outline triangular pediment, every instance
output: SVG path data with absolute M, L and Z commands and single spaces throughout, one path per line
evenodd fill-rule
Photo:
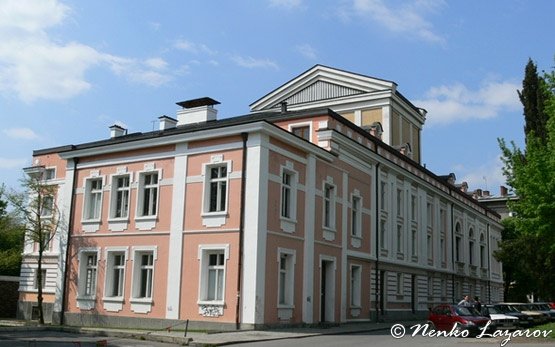
M 397 85 L 393 82 L 379 79 L 328 67 L 320 65 L 317 65 L 281 86 L 251 104 L 251 111 L 257 111 L 266 110 L 278 107 L 283 101 L 290 105 L 313 104 L 318 102 L 337 98 L 341 98 L 387 90 L 394 90 Z

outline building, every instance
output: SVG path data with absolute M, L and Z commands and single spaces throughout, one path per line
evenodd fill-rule
M 501 237 L 499 216 L 456 187 L 454 180 L 435 175 L 421 165 L 420 138 L 426 114 L 399 93 L 394 82 L 317 65 L 251 104 L 251 114 L 217 120 L 216 101 L 208 97 L 179 103 L 176 119 L 162 116 L 159 131 L 129 134 L 118 126 L 111 127 L 111 137 L 95 142 L 34 151 L 34 166 L 53 171 L 50 180 L 61 188 L 56 198 L 63 211 L 69 233 L 60 233 L 51 247 L 53 267 L 47 267 L 46 286 L 56 321 L 63 314 L 65 324 L 162 328 L 189 319 L 194 326 L 255 328 L 269 325 L 423 318 L 432 304 L 457 301 L 465 294 L 480 296 L 484 302 L 503 300 L 501 266 L 492 255 Z M 28 318 L 33 302 L 33 245 L 27 245 L 20 290 L 20 315 Z

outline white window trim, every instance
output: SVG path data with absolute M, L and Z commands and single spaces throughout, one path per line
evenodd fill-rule
M 296 250 L 278 247 L 277 258 L 278 287 L 277 296 L 277 305 L 278 309 L 294 309 L 295 307 L 294 303 L 295 281 Z M 288 282 L 288 285 L 285 289 L 285 298 L 287 303 L 281 304 L 279 299 L 279 289 L 281 285 L 280 266 L 281 255 L 285 255 L 291 257 L 286 265 L 290 265 L 290 269 L 286 269 L 286 274 Z
M 110 192 L 109 209 L 109 213 L 108 222 L 121 222 L 123 221 L 128 222 L 130 218 L 131 194 L 133 179 L 133 173 L 118 173 L 112 174 L 109 178 L 111 187 Z M 129 178 L 128 196 L 127 217 L 115 217 L 115 213 L 117 208 L 117 186 L 116 181 L 118 178 L 128 176 Z
M 84 178 L 83 185 L 83 196 L 82 219 L 82 224 L 99 224 L 102 218 L 103 203 L 104 193 L 105 179 L 105 175 L 100 175 L 98 170 L 94 171 L 93 169 L 90 174 L 90 175 Z M 101 179 L 101 186 L 102 186 L 100 194 L 100 209 L 98 218 L 87 218 L 87 211 L 89 206 L 90 192 L 87 188 L 90 181 L 96 179 Z M 88 229 L 84 231 L 89 231 Z
M 229 244 L 202 244 L 198 246 L 198 253 L 197 258 L 199 262 L 199 282 L 198 299 L 197 303 L 199 307 L 204 305 L 219 306 L 222 311 L 221 312 L 223 315 L 223 307 L 225 304 L 226 291 L 227 275 L 227 264 L 229 260 Z M 207 263 L 209 254 L 218 251 L 224 251 L 224 281 L 222 290 L 223 296 L 222 300 L 207 300 L 203 299 L 206 295 L 208 279 L 208 267 Z
M 210 163 L 204 163 L 202 166 L 202 171 L 201 176 L 203 180 L 202 208 L 202 217 L 226 216 L 228 212 L 229 206 L 229 196 L 230 176 L 232 172 L 232 160 L 223 160 L 223 155 L 213 155 Z M 211 167 L 215 167 L 218 166 L 227 166 L 226 185 L 226 196 L 225 209 L 222 211 L 209 212 L 209 208 L 210 196 L 209 198 L 210 190 L 210 179 L 209 172 Z
M 78 274 L 77 297 L 76 296 L 77 303 L 77 307 L 83 310 L 90 310 L 94 308 L 96 300 L 96 293 L 98 285 L 98 266 L 100 262 L 101 251 L 101 247 L 85 247 L 79 249 L 77 258 L 78 262 Z M 95 285 L 94 295 L 83 295 L 86 278 L 86 274 L 83 273 L 86 268 L 86 262 L 84 258 L 85 255 L 91 254 L 92 253 L 96 253 L 97 260 L 96 264 Z
M 138 221 L 151 221 L 156 220 L 158 216 L 158 212 L 160 208 L 160 183 L 162 179 L 162 169 L 155 169 L 153 165 L 145 165 L 145 170 L 137 172 L 136 179 L 137 192 L 136 197 L 135 220 Z M 154 215 L 149 215 L 143 216 L 142 211 L 144 199 L 144 187 L 143 178 L 146 174 L 155 173 L 155 171 L 158 175 L 158 179 L 156 184 L 157 188 L 156 205 L 156 210 Z
M 362 288 L 362 266 L 357 264 L 350 264 L 350 287 L 351 285 L 350 292 L 350 308 L 358 309 L 362 308 L 362 294 L 361 296 Z M 358 268 L 357 278 L 352 278 L 354 268 Z
M 44 176 L 44 181 L 51 182 L 54 180 L 56 180 L 57 170 L 56 166 L 47 166 L 49 167 L 44 167 L 44 174 L 46 177 L 46 172 L 50 170 L 53 170 L 53 177 L 48 179 L 45 177 Z
M 280 226 L 282 230 L 289 233 L 294 233 L 297 221 L 297 203 L 298 181 L 299 176 L 298 171 L 294 170 L 294 164 L 290 161 L 286 161 L 285 165 L 280 167 Z M 289 199 L 290 207 L 289 205 L 290 216 L 286 217 L 282 215 L 283 197 L 283 176 L 285 172 L 291 176 L 290 189 L 290 201 Z
M 157 246 L 135 246 L 131 248 L 131 255 L 130 259 L 132 262 L 132 272 L 130 294 L 129 300 L 131 304 L 131 310 L 138 313 L 149 313 L 154 299 L 156 267 L 157 257 Z M 138 285 L 141 285 L 138 282 L 140 278 L 140 259 L 137 254 L 147 253 L 152 251 L 153 257 L 152 289 L 151 298 L 144 298 L 134 297 L 134 294 Z
M 322 184 L 322 229 L 325 231 L 330 231 L 335 233 L 337 228 L 336 221 L 336 214 L 337 192 L 337 185 L 334 184 L 332 178 L 328 176 L 328 177 Z M 331 187 L 332 193 L 330 197 L 330 205 L 329 226 L 325 226 L 326 214 L 325 210 L 326 190 L 327 186 Z
M 104 295 L 102 299 L 104 303 L 104 308 L 108 311 L 114 311 L 118 312 L 122 309 L 122 305 L 124 301 L 125 295 L 125 281 L 127 273 L 127 263 L 129 259 L 128 251 L 128 247 L 106 247 L 104 250 L 105 267 L 104 290 Z M 109 264 L 111 257 L 112 253 L 124 253 L 123 290 L 121 296 L 109 296 L 106 294 L 111 291 L 113 276 L 113 264 Z
M 309 141 L 312 142 L 313 140 L 312 134 L 313 132 L 313 126 L 312 122 L 299 122 L 297 123 L 292 123 L 288 125 L 288 131 L 291 133 L 293 133 L 293 129 L 296 128 L 300 127 L 304 127 L 308 126 L 309 128 Z

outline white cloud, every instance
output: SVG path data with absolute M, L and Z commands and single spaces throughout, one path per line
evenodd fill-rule
M 463 165 L 459 166 L 459 171 L 463 171 L 461 179 L 457 173 L 457 182 L 460 183 L 466 181 L 468 184 L 471 191 L 479 188 L 483 190 L 489 190 L 492 195 L 499 194 L 499 188 L 502 184 L 506 186 L 506 179 L 503 174 L 503 163 L 500 157 L 496 157 L 485 161 L 478 167 L 469 168 Z
M 160 70 L 165 69 L 168 65 L 168 64 L 164 59 L 157 57 L 159 58 L 152 58 L 145 60 L 145 65 L 154 69 Z
M 195 43 L 188 40 L 183 39 L 179 39 L 174 43 L 173 47 L 176 49 L 189 52 L 195 54 L 203 54 L 214 55 L 218 52 L 211 50 L 207 45 Z
M 300 54 L 306 58 L 311 60 L 315 60 L 317 59 L 317 55 L 316 51 L 311 45 L 307 44 L 297 45 L 296 49 Z
M 426 98 L 419 100 L 414 100 L 413 103 L 419 107 L 425 108 L 428 112 L 426 121 L 428 125 L 447 124 L 462 120 L 494 118 L 503 111 L 517 111 L 521 106 L 517 94 L 518 84 L 513 82 L 507 81 L 498 82 L 492 81 L 482 82 L 482 86 L 476 90 L 470 90 L 465 85 L 458 83 L 448 86 L 432 87 L 426 94 Z
M 8 129 L 4 129 L 3 132 L 7 137 L 14 139 L 31 140 L 38 139 L 39 137 L 32 129 L 26 128 L 12 128 Z
M 12 169 L 21 168 L 25 166 L 28 161 L 27 159 L 20 159 L 22 158 L 16 159 L 12 159 L 0 157 L 0 168 L 3 169 Z
M 385 2 L 382 0 L 354 0 L 351 8 L 342 11 L 340 14 L 343 18 L 349 18 L 355 16 L 362 17 L 380 25 L 386 29 L 394 33 L 416 37 L 427 42 L 443 44 L 446 38 L 435 32 L 432 23 L 425 18 L 427 14 L 436 12 L 444 4 L 444 0 L 414 0 L 410 2 L 404 2 L 394 9 L 390 2 Z
M 234 55 L 230 58 L 239 66 L 247 68 L 269 68 L 278 69 L 278 65 L 273 61 L 269 59 L 265 58 L 261 59 L 257 59 L 250 56 L 246 57 Z
M 299 8 L 302 4 L 302 0 L 270 0 L 270 5 L 274 7 L 280 7 L 288 9 Z
M 114 56 L 78 42 L 64 43 L 50 38 L 46 29 L 62 24 L 71 11 L 68 7 L 55 0 L 36 1 L 2 0 L 0 15 L 0 83 L 0 93 L 6 95 L 14 95 L 23 100 L 29 102 L 39 99 L 67 99 L 83 93 L 92 87 L 85 77 L 86 72 L 96 66 L 109 66 L 114 71 L 125 75 L 132 81 L 153 86 L 157 86 L 168 81 L 169 77 L 158 72 L 161 62 L 157 61 L 157 67 L 153 67 L 154 61 L 137 62 L 136 60 Z

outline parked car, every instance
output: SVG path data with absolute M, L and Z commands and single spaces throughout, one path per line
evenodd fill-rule
M 486 326 L 490 319 L 484 316 L 480 316 L 478 312 L 472 308 L 459 306 L 457 305 L 444 304 L 435 307 L 429 311 L 428 322 L 431 328 L 442 331 L 451 331 L 454 326 L 462 330 L 468 330 L 470 335 L 478 335 Z M 488 329 L 490 331 L 495 331 L 495 324 L 491 323 Z
M 549 305 L 551 309 L 555 310 L 555 302 L 549 302 Z
M 482 316 L 489 317 L 499 331 L 500 329 L 504 330 L 516 330 L 520 326 L 519 322 L 519 318 L 502 313 L 499 309 L 495 308 L 494 305 L 482 305 L 482 309 L 481 314 Z
M 546 323 L 549 319 L 547 315 L 539 311 L 530 309 L 525 303 L 506 303 L 510 306 L 514 308 L 520 312 L 528 315 L 532 317 L 533 319 L 533 323 L 536 324 L 542 324 Z
M 505 304 L 494 304 L 493 307 L 497 310 L 506 315 L 512 316 L 518 318 L 519 320 L 519 326 L 522 327 L 528 327 L 534 324 L 534 317 L 531 316 L 526 314 L 519 311 L 515 308 L 509 305 Z
M 532 303 L 527 306 L 531 309 L 533 309 L 543 313 L 549 316 L 549 320 L 551 321 L 555 321 L 555 311 L 550 309 L 550 307 L 545 303 Z

